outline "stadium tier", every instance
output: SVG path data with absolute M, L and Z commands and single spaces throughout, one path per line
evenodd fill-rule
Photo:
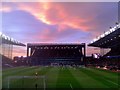
M 86 54 L 85 53 L 85 46 L 84 42 L 83 44 L 75 44 L 71 43 L 71 44 L 69 43 L 65 44 L 49 43 L 28 43 L 27 46 L 27 56 L 29 59 L 29 63 L 33 65 L 38 65 L 42 64 L 42 65 L 46 64 L 57 63 L 66 64 L 75 63 L 79 64 L 82 63 L 83 60 Z
M 104 50 L 104 49 L 108 48 L 106 49 L 110 49 L 110 51 L 102 56 L 102 57 L 99 58 L 99 61 L 98 59 L 94 59 L 93 62 L 88 61 L 90 62 L 89 63 L 93 65 L 98 67 L 98 66 L 107 68 L 107 69 L 120 71 L 120 65 L 119 67 L 120 63 L 120 24 L 117 24 L 115 27 L 111 28 L 110 29 L 110 30 L 101 35 L 97 38 L 92 41 L 88 46 L 98 47 Z
M 1 32 L 0 33 L 0 56 L 2 60 L 1 59 L 2 62 L 1 63 L 3 68 L 8 68 L 14 66 L 12 59 L 13 55 L 12 57 L 13 50 L 14 46 L 13 48 L 14 45 L 21 46 L 27 46 L 25 44 L 21 43 L 21 42 L 14 39 L 6 35 Z
M 90 46 L 99 47 L 104 49 L 105 48 L 109 48 L 112 50 L 110 52 L 105 55 L 110 56 L 119 56 L 120 54 L 120 47 L 119 49 L 120 43 L 120 24 L 116 25 L 116 26 L 112 28 L 108 31 L 101 35 L 97 38 L 92 41 L 88 46 Z
M 21 42 L 14 39 L 6 35 L 1 32 L 0 33 L 0 41 L 1 39 L 0 44 L 8 44 L 21 46 L 27 46 L 25 44 L 21 43 Z

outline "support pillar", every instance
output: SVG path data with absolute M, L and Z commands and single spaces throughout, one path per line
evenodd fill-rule
M 29 47 L 27 45 L 27 58 L 29 55 Z

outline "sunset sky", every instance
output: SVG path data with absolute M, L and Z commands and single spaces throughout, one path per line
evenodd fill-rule
M 39 2 L 13 2 L 6 2 L 2 3 L 2 7 L 0 10 L 0 14 L 2 14 L 2 32 L 7 35 L 16 39 L 26 44 L 29 43 L 43 42 L 52 43 L 58 42 L 61 43 L 85 43 L 87 44 L 97 36 L 108 30 L 109 30 L 110 25 L 112 28 L 118 20 L 118 3 L 116 2 L 66 2 Z M 26 55 L 26 47 L 15 47 L 14 53 L 14 57 L 16 55 Z M 96 52 L 96 50 L 88 48 L 87 51 L 87 55 L 89 55 Z M 18 48 L 20 49 L 15 49 Z

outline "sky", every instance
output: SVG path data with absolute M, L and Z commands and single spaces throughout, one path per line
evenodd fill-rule
M 7 35 L 26 44 L 29 43 L 42 43 L 40 42 L 49 43 L 84 43 L 89 44 L 91 40 L 108 30 L 109 30 L 109 27 L 113 27 L 118 20 L 118 3 L 116 2 L 4 2 L 3 4 L 2 2 L 2 6 L 0 9 L 0 14 L 2 14 L 2 32 Z M 15 45 L 13 56 L 27 55 L 26 54 L 26 47 L 16 47 Z M 98 50 L 93 48 L 87 47 L 87 55 L 98 52 Z

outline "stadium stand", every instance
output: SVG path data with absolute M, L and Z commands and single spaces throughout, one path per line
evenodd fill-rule
M 12 67 L 16 66 L 12 59 L 13 45 L 22 46 L 26 46 L 26 45 L 10 37 L 6 35 L 1 32 L 0 33 L 0 56 L 2 60 L 1 59 L 2 63 L 1 62 L 2 66 L 3 69 Z
M 0 55 L 2 58 L 2 67 L 3 69 L 15 67 L 15 65 L 11 59 L 7 57 L 0 54 Z
M 48 64 L 49 65 L 54 63 L 65 64 L 72 64 L 70 63 L 82 64 L 83 62 L 83 60 L 86 54 L 85 53 L 85 46 L 84 42 L 83 44 L 72 44 L 68 43 L 70 44 L 66 43 L 68 44 L 48 43 L 28 43 L 27 46 L 27 56 L 29 59 L 29 64 L 32 65 L 44 65 Z
M 120 63 L 120 47 L 119 49 L 120 45 L 120 23 L 116 23 L 118 24 L 114 27 L 112 28 L 110 28 L 110 30 L 101 35 L 93 40 L 88 46 L 92 46 L 101 48 L 102 49 L 110 48 L 111 49 L 110 52 L 109 52 L 98 59 L 94 59 L 92 58 L 94 62 L 90 62 L 91 65 L 96 66 L 105 67 L 110 70 L 120 71 L 120 65 L 119 67 Z

